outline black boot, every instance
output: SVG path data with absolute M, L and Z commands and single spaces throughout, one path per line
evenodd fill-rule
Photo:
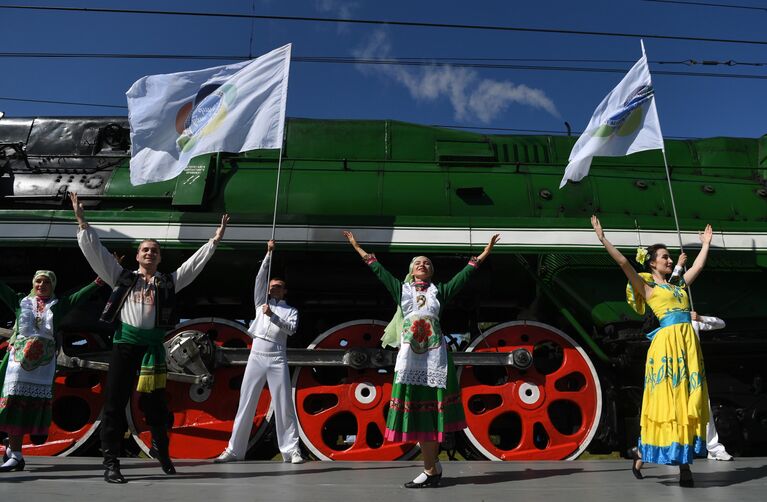
M 103 464 L 105 468 L 104 475 L 104 480 L 108 483 L 113 483 L 122 484 L 127 483 L 127 481 L 120 472 L 120 465 L 116 449 L 104 449 L 103 451 L 104 459 Z
M 164 472 L 169 475 L 176 474 L 176 471 L 169 454 L 169 441 L 166 428 L 156 427 L 151 429 L 152 435 L 152 440 L 150 452 L 151 456 L 159 461 Z

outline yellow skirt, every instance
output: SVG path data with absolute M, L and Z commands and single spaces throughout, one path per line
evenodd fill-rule
M 706 454 L 705 438 L 708 419 L 708 392 L 700 344 L 691 324 L 687 322 L 668 326 L 658 330 L 653 339 L 647 354 L 643 400 L 640 420 L 641 430 L 639 446 L 644 462 L 671 465 L 692 464 L 694 456 Z

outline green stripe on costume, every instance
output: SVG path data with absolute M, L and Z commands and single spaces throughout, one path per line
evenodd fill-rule
M 146 346 L 146 351 L 142 360 L 137 389 L 140 392 L 148 393 L 166 386 L 167 377 L 166 354 L 164 345 L 165 331 L 159 328 L 149 329 L 142 329 L 123 323 L 115 335 L 114 343 L 124 343 L 132 345 Z

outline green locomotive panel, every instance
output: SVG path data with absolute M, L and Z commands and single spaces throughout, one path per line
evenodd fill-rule
M 608 229 L 622 229 L 615 237 L 616 245 L 629 247 L 641 242 L 676 241 L 670 200 L 660 151 L 643 152 L 623 158 L 597 159 L 588 178 L 558 191 L 557 187 L 575 138 L 543 136 L 491 136 L 389 121 L 332 121 L 293 119 L 288 122 L 278 206 L 278 238 L 291 245 L 338 245 L 338 228 L 356 228 L 367 241 L 392 250 L 419 247 L 466 250 L 466 243 L 482 243 L 493 229 L 509 234 L 498 251 L 538 250 L 599 248 L 588 226 L 588 216 L 596 211 Z M 0 216 L 4 230 L 21 224 L 27 232 L 6 231 L 0 245 L 15 245 L 22 241 L 64 243 L 65 236 L 58 227 L 72 219 L 63 197 L 67 190 L 79 191 L 90 205 L 99 209 L 90 215 L 109 240 L 132 241 L 141 237 L 132 230 L 141 226 L 170 246 L 193 247 L 212 230 L 221 212 L 233 214 L 232 241 L 244 245 L 263 241 L 270 233 L 277 169 L 277 151 L 263 151 L 205 156 L 195 159 L 186 171 L 175 180 L 136 187 L 130 186 L 126 142 L 99 147 L 107 133 L 127 135 L 125 118 L 96 119 L 38 119 L 28 124 L 25 162 L 20 155 L 6 155 L 5 179 Z M 710 221 L 719 235 L 715 244 L 729 250 L 767 250 L 767 191 L 764 187 L 765 139 L 716 139 L 666 142 L 684 243 L 696 243 L 695 232 Z M 10 125 L 0 121 L 0 143 L 23 138 L 23 118 Z M 46 231 L 28 228 L 31 221 L 50 226 Z M 79 128 L 83 134 L 62 134 Z M 40 180 L 48 180 L 42 194 Z

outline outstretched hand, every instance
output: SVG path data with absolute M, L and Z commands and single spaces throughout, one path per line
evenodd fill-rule
M 699 237 L 702 244 L 710 244 L 712 240 L 713 236 L 713 232 L 712 228 L 710 224 L 707 224 L 703 232 L 699 233 Z
M 82 203 L 80 203 L 76 192 L 69 192 L 69 197 L 71 201 L 74 213 L 79 225 L 84 228 L 87 224 L 84 217 L 84 209 Z
M 223 238 L 226 230 L 227 225 L 230 220 L 230 216 L 226 213 L 222 215 L 220 226 L 217 229 L 213 239 L 216 243 L 220 242 Z
M 493 234 L 485 248 L 485 251 L 488 253 L 492 250 L 495 244 L 500 241 L 500 234 Z
M 358 247 L 358 244 L 355 238 L 353 233 L 349 231 L 342 231 L 343 234 L 347 239 L 352 246 L 356 248 Z
M 605 237 L 600 221 L 596 215 L 592 215 L 591 220 L 592 227 L 593 227 L 600 242 L 604 241 Z

